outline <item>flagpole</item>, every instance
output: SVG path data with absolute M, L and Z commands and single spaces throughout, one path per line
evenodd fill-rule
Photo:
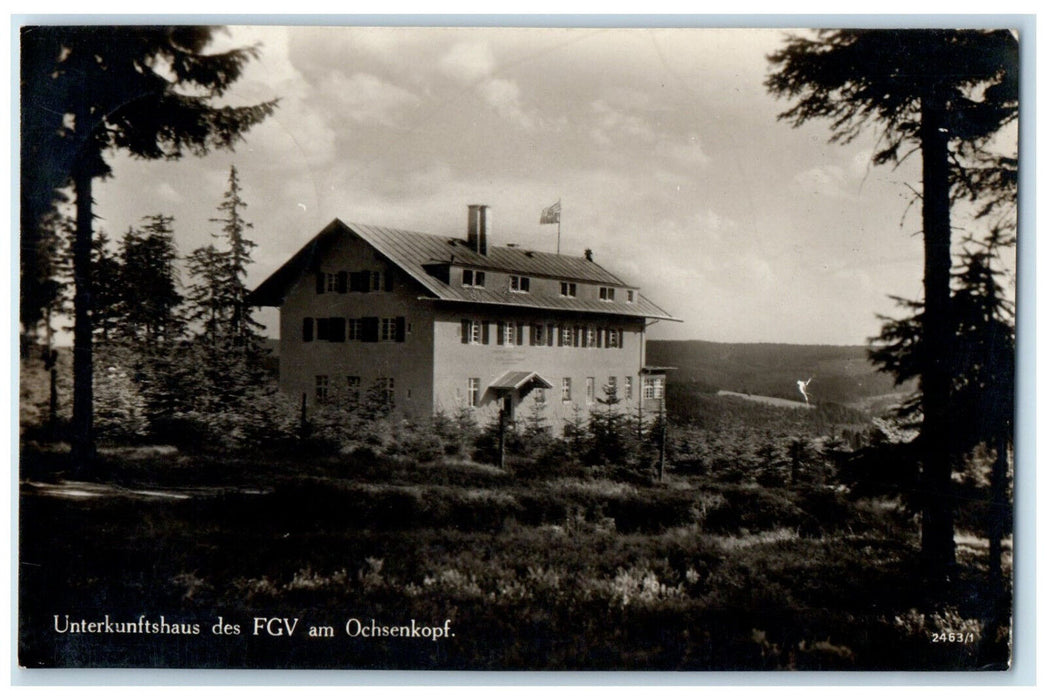
M 562 212 L 562 204 L 561 199 L 558 199 L 557 203 L 561 205 L 557 214 L 557 255 L 560 255 L 560 239 Z

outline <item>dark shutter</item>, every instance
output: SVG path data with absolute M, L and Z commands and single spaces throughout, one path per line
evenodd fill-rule
M 484 321 L 482 328 L 482 343 L 486 345 L 490 343 L 490 321 Z
M 461 322 L 461 342 L 464 344 L 469 344 L 471 337 L 471 324 L 470 320 L 462 319 Z
M 395 322 L 395 342 L 405 342 L 406 336 L 406 324 L 405 317 L 396 317 Z
M 498 321 L 497 326 L 497 334 L 496 341 L 498 345 L 502 345 L 504 342 L 504 336 L 505 322 L 501 321 Z
M 553 324 L 548 324 L 546 328 L 547 328 L 547 336 L 546 341 L 548 346 L 551 347 L 554 345 L 555 341 L 554 336 L 556 333 L 556 326 Z
M 581 329 L 581 345 L 583 348 L 588 347 L 588 326 L 582 326 Z
M 620 328 L 617 330 L 618 340 L 618 349 L 624 349 L 624 330 Z
M 596 328 L 596 348 L 603 348 L 603 341 L 605 329 L 601 328 Z
M 326 279 L 324 273 L 318 271 L 316 274 L 316 294 L 323 294 L 325 291 L 325 285 Z
M 384 284 L 384 291 L 389 292 L 393 291 L 394 281 L 394 272 L 391 268 L 386 271 L 385 275 Z
M 362 336 L 361 340 L 364 342 L 378 342 L 379 336 L 379 317 L 365 317 L 361 319 L 362 323 Z
M 557 326 L 557 345 L 562 347 L 564 344 L 564 326 Z
M 333 317 L 329 319 L 329 340 L 332 342 L 344 343 L 346 339 L 346 319 L 343 317 Z
M 337 274 L 336 289 L 338 293 L 346 293 L 348 290 L 348 273 L 345 271 L 339 271 Z
M 537 330 L 540 326 L 537 324 L 531 324 L 529 343 L 529 345 L 534 346 L 537 344 Z
M 365 272 L 352 272 L 349 276 L 349 291 L 354 292 L 366 292 L 367 290 L 369 279 L 369 273 Z
M 313 341 L 314 334 L 313 329 L 313 318 L 307 317 L 303 319 L 303 342 L 309 342 Z
M 518 346 L 523 346 L 524 328 L 524 324 L 521 322 L 516 322 L 516 337 L 515 341 Z

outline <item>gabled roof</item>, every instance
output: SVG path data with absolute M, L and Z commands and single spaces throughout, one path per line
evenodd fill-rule
M 590 300 L 567 297 L 516 293 L 491 289 L 454 287 L 431 275 L 425 268 L 434 265 L 453 265 L 480 269 L 509 272 L 561 280 L 610 285 L 631 289 L 635 288 L 594 262 L 583 257 L 560 255 L 510 247 L 490 246 L 485 257 L 470 249 L 466 240 L 362 224 L 347 224 L 335 219 L 251 293 L 248 302 L 257 306 L 281 306 L 291 287 L 303 273 L 317 269 L 326 252 L 339 237 L 353 233 L 422 285 L 435 300 L 605 314 L 677 320 L 639 293 L 635 302 Z
M 550 389 L 554 387 L 550 382 L 534 371 L 509 371 L 491 383 L 487 388 L 496 391 L 513 391 L 518 390 L 526 385 L 531 384 L 539 388 Z

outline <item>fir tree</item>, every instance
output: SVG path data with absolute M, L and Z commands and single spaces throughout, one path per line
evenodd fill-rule
M 118 149 L 145 159 L 177 159 L 187 152 L 200 156 L 215 148 L 231 149 L 244 132 L 275 111 L 275 101 L 240 108 L 213 104 L 239 78 L 246 63 L 258 54 L 254 47 L 207 53 L 215 28 L 196 26 L 126 26 L 24 27 L 21 33 L 21 230 L 24 244 L 35 250 L 41 222 L 61 197 L 56 191 L 71 184 L 75 203 L 75 235 L 72 252 L 74 286 L 74 327 L 72 455 L 76 469 L 88 474 L 94 457 L 93 414 L 93 285 L 92 264 L 94 214 L 92 192 L 94 180 L 113 174 L 105 158 Z M 23 282 L 34 291 L 41 271 L 23 269 Z M 31 325 L 34 313 L 30 307 L 23 316 L 23 328 Z M 33 292 L 31 306 L 47 301 L 46 295 Z

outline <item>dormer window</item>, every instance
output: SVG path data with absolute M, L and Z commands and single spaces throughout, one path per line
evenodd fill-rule
M 485 287 L 485 275 L 484 271 L 466 269 L 462 271 L 462 285 L 470 287 Z
M 560 295 L 566 297 L 577 297 L 577 285 L 574 283 L 564 282 L 560 282 Z
M 599 287 L 599 299 L 605 301 L 613 301 L 615 298 L 615 288 L 611 287 Z
M 629 303 L 633 303 L 635 299 L 635 294 L 634 290 L 627 290 L 627 302 Z
M 530 289 L 530 278 L 516 275 L 510 275 L 510 290 L 514 292 L 525 293 L 529 293 Z

